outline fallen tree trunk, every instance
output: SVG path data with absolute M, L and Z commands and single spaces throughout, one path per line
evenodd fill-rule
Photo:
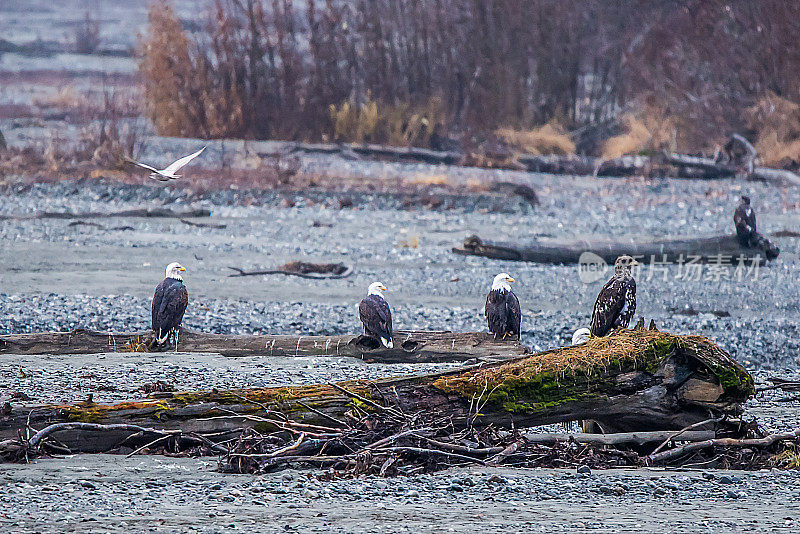
M 372 338 L 360 335 L 322 336 L 242 335 L 209 334 L 183 329 L 179 337 L 178 349 L 185 352 L 216 353 L 229 357 L 246 356 L 279 356 L 286 357 L 311 356 L 353 357 L 376 363 L 422 363 L 477 360 L 488 361 L 517 357 L 527 352 L 516 339 L 494 340 L 489 333 L 468 333 L 399 331 L 394 334 L 395 347 L 389 350 Z M 79 329 L 68 332 L 51 332 L 31 334 L 17 334 L 0 336 L 0 354 L 90 354 L 110 352 L 143 352 L 152 340 L 152 331 L 112 333 Z
M 735 177 L 737 173 L 747 169 L 730 162 L 719 161 L 713 158 L 673 153 L 669 153 L 665 156 L 665 162 L 677 168 L 679 177 L 710 179 Z M 754 166 L 751 171 L 746 172 L 752 179 L 761 180 L 781 185 L 800 185 L 800 176 L 788 170 Z
M 81 212 L 77 213 L 69 212 L 46 212 L 18 215 L 0 215 L 0 220 L 25 220 L 48 219 L 80 219 L 103 218 L 122 217 L 137 218 L 141 217 L 146 218 L 175 218 L 182 219 L 189 218 L 210 217 L 210 210 L 202 208 L 179 211 L 166 208 L 147 208 L 145 209 L 134 209 L 111 212 Z
M 752 377 L 724 351 L 703 336 L 679 336 L 660 332 L 627 330 L 610 337 L 594 339 L 580 345 L 556 349 L 501 362 L 442 373 L 368 381 L 351 381 L 328 385 L 158 394 L 159 398 L 109 405 L 87 402 L 70 405 L 10 407 L 0 419 L 0 439 L 15 437 L 29 425 L 36 428 L 59 422 L 87 422 L 109 424 L 131 424 L 159 430 L 179 429 L 183 432 L 226 432 L 250 425 L 260 432 L 277 430 L 321 435 L 340 427 L 343 420 L 353 422 L 372 412 L 403 419 L 410 414 L 435 414 L 457 429 L 473 424 L 491 424 L 497 427 L 516 428 L 593 418 L 612 432 L 682 429 L 717 415 L 741 412 L 741 403 L 755 393 Z
M 612 266 L 616 258 L 624 254 L 630 255 L 642 262 L 665 262 L 670 264 L 713 263 L 724 265 L 737 265 L 742 262 L 749 266 L 755 261 L 762 263 L 766 261 L 766 253 L 759 249 L 741 247 L 736 237 L 732 235 L 703 238 L 671 239 L 644 241 L 621 238 L 613 241 L 603 240 L 577 240 L 569 242 L 549 240 L 520 244 L 500 242 L 485 242 L 477 236 L 467 237 L 462 247 L 455 247 L 451 250 L 456 254 L 483 256 L 489 258 L 550 264 L 568 264 L 585 263 L 588 258 L 581 259 L 582 254 L 589 252 L 594 253 Z
M 340 154 L 345 156 L 356 157 L 363 156 L 368 158 L 385 159 L 400 161 L 417 161 L 432 164 L 445 164 L 449 165 L 458 164 L 465 155 L 459 152 L 436 151 L 422 148 L 410 147 L 397 147 L 385 145 L 367 144 L 335 144 L 301 143 L 297 142 L 291 144 L 289 148 L 290 153 L 300 152 L 326 154 Z

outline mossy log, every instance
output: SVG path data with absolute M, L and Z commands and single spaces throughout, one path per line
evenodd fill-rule
M 735 235 L 698 238 L 647 240 L 640 240 L 620 238 L 613 240 L 578 240 L 568 241 L 544 240 L 521 244 L 501 242 L 487 242 L 476 236 L 466 238 L 462 247 L 455 247 L 451 250 L 456 254 L 481 256 L 496 259 L 531 262 L 547 264 L 578 264 L 584 252 L 591 252 L 600 257 L 610 265 L 621 255 L 628 254 L 638 259 L 640 263 L 667 262 L 672 264 L 687 263 L 713 263 L 738 265 L 741 260 L 749 267 L 753 261 L 766 262 L 766 253 L 758 248 L 745 248 L 740 245 Z
M 679 336 L 657 331 L 623 331 L 611 337 L 591 339 L 588 343 L 442 373 L 368 381 L 349 381 L 336 384 L 238 390 L 165 393 L 137 402 L 103 405 L 88 402 L 71 405 L 12 407 L 0 419 L 0 440 L 14 437 L 29 424 L 36 429 L 57 422 L 86 422 L 110 424 L 133 424 L 155 429 L 179 429 L 185 432 L 224 432 L 250 425 L 263 432 L 296 424 L 335 427 L 337 421 L 358 418 L 361 413 L 389 409 L 407 414 L 426 411 L 449 416 L 455 428 L 462 428 L 471 422 L 517 428 L 584 419 L 594 419 L 610 432 L 626 432 L 680 429 L 725 413 L 740 413 L 741 403 L 756 393 L 751 375 L 715 344 L 700 336 Z
M 515 339 L 495 340 L 487 333 L 457 333 L 441 331 L 397 331 L 394 336 L 394 348 L 388 349 L 372 338 L 361 335 L 319 336 L 258 335 L 232 335 L 203 333 L 184 329 L 179 336 L 178 350 L 185 352 L 215 353 L 230 357 L 245 356 L 281 356 L 286 357 L 309 356 L 354 357 L 373 363 L 426 363 L 467 361 L 471 360 L 490 361 L 510 358 L 524 354 L 526 350 Z M 69 332 L 51 332 L 0 336 L 0 354 L 90 354 L 112 352 L 144 352 L 153 340 L 152 331 L 111 333 L 77 329 Z

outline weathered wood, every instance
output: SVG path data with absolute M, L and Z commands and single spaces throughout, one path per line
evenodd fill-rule
M 206 217 L 210 217 L 210 211 L 204 208 L 190 209 L 179 211 L 166 208 L 143 208 L 141 209 L 133 209 L 110 212 L 42 212 L 29 214 L 15 215 L 0 215 L 0 220 L 70 219 L 113 218 L 111 217 L 148 218 L 176 218 L 180 219 Z
M 462 246 L 451 249 L 455 254 L 483 256 L 489 258 L 550 264 L 575 264 L 581 262 L 581 255 L 587 252 L 594 253 L 612 266 L 616 258 L 624 254 L 630 255 L 642 262 L 668 262 L 673 264 L 694 262 L 703 263 L 738 264 L 742 260 L 748 267 L 753 261 L 766 262 L 766 254 L 758 249 L 741 247 L 735 235 L 702 238 L 670 239 L 640 241 L 630 238 L 620 238 L 613 240 L 541 240 L 523 244 L 500 242 L 485 242 L 477 236 L 468 237 Z
M 297 152 L 327 154 L 340 154 L 345 156 L 356 157 L 362 156 L 370 158 L 395 160 L 400 161 L 416 161 L 433 164 L 458 164 L 465 155 L 458 152 L 436 151 L 422 148 L 410 147 L 399 147 L 371 144 L 351 144 L 345 143 L 337 144 L 299 143 L 289 145 L 289 153 Z
M 640 446 L 652 443 L 659 443 L 669 439 L 676 433 L 672 431 L 653 431 L 649 432 L 631 432 L 606 434 L 576 433 L 572 434 L 562 433 L 529 433 L 522 435 L 528 443 L 547 444 L 562 443 L 574 441 L 575 443 L 586 444 L 611 445 L 633 444 Z M 712 430 L 700 430 L 683 432 L 673 440 L 680 442 L 696 442 L 716 438 L 716 432 Z
M 627 330 L 610 337 L 593 339 L 586 343 L 494 363 L 441 373 L 370 381 L 350 381 L 326 385 L 161 394 L 156 398 L 105 406 L 87 402 L 71 405 L 12 407 L 0 420 L 0 439 L 12 438 L 29 423 L 35 428 L 58 422 L 92 422 L 108 424 L 133 424 L 156 429 L 180 429 L 184 432 L 217 432 L 252 426 L 261 431 L 283 429 L 300 433 L 299 425 L 314 432 L 325 432 L 335 420 L 353 418 L 386 405 L 388 414 L 427 412 L 449 417 L 455 429 L 474 423 L 517 428 L 592 418 L 613 432 L 625 432 L 682 429 L 713 416 L 741 412 L 741 403 L 755 393 L 752 376 L 710 340 L 699 336 L 678 336 L 661 332 Z M 716 397 L 694 395 L 698 387 L 704 391 L 717 390 Z
M 743 168 L 731 162 L 720 161 L 712 158 L 673 153 L 669 153 L 664 156 L 665 162 L 678 168 L 678 177 L 711 179 L 735 177 L 738 172 L 748 170 L 747 174 L 753 179 L 766 181 L 780 185 L 790 185 L 795 186 L 800 185 L 800 176 L 788 170 L 754 166 L 750 169 L 749 165 Z
M 183 329 L 179 337 L 178 349 L 185 352 L 216 353 L 229 357 L 246 356 L 281 356 L 285 357 L 310 356 L 353 357 L 376 363 L 422 363 L 477 360 L 488 361 L 512 358 L 523 354 L 527 351 L 516 339 L 496 340 L 488 333 L 470 333 L 399 331 L 394 334 L 395 348 L 387 349 L 375 340 L 361 335 L 319 336 L 259 335 L 239 335 L 209 334 Z M 110 333 L 81 329 L 68 332 L 51 332 L 0 336 L 0 354 L 89 354 L 109 352 L 139 352 L 152 341 L 152 331 Z

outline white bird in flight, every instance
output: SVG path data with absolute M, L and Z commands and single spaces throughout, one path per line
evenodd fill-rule
M 149 177 L 156 180 L 164 182 L 182 177 L 179 175 L 175 175 L 176 172 L 186 165 L 193 159 L 201 154 L 206 147 L 205 146 L 199 150 L 199 151 L 181 158 L 172 163 L 164 169 L 160 170 L 148 165 L 131 159 L 130 161 L 136 165 L 149 170 L 152 171 Z

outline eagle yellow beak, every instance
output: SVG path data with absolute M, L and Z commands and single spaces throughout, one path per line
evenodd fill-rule
M 186 271 L 186 268 L 182 266 L 177 270 L 184 272 Z
M 388 288 L 385 286 L 383 285 L 379 288 L 383 291 L 388 291 Z
M 507 280 L 507 281 L 512 283 L 515 282 L 515 279 L 511 277 L 510 276 Z

